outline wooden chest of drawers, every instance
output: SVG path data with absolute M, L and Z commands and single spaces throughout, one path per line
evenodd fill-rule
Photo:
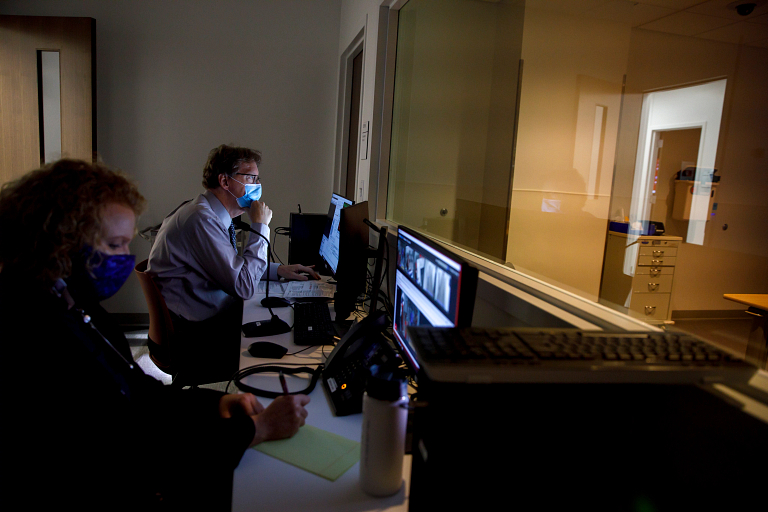
M 682 241 L 682 237 L 664 236 L 635 236 L 609 231 L 607 243 L 600 290 L 600 302 L 650 323 L 662 323 L 671 317 L 670 302 L 674 277 L 674 270 L 677 263 L 679 246 Z

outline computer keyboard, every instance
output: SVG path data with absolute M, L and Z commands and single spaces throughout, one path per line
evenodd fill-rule
M 294 314 L 294 343 L 298 345 L 316 345 L 333 344 L 336 333 L 332 323 L 328 304 L 324 302 L 297 302 L 293 304 Z
M 457 329 L 426 327 L 409 327 L 409 333 L 420 363 L 430 380 L 452 382 L 587 382 L 680 383 L 746 381 L 754 374 L 756 368 L 696 337 L 685 333 L 655 332 L 595 332 L 572 329 L 496 328 L 491 329 L 475 328 Z

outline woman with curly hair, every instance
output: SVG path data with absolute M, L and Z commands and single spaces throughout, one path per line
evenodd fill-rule
M 132 272 L 135 260 L 129 251 L 137 216 L 144 210 L 145 200 L 127 177 L 102 165 L 73 160 L 61 160 L 4 185 L 0 193 L 0 330 L 5 350 L 3 377 L 4 431 L 3 465 L 13 475 L 5 487 L 41 509 L 73 504 L 80 510 L 229 509 L 232 473 L 246 448 L 264 440 L 291 437 L 305 421 L 307 396 L 280 397 L 266 409 L 250 394 L 227 395 L 206 389 L 179 390 L 145 375 L 134 361 L 124 335 L 99 302 L 115 293 Z

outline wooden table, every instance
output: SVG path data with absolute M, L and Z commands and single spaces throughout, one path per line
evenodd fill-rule
M 748 306 L 747 313 L 753 316 L 753 323 L 751 328 L 747 346 L 746 357 L 747 361 L 757 365 L 759 368 L 768 369 L 768 333 L 766 330 L 766 318 L 768 318 L 768 294 L 723 294 L 724 299 L 730 300 L 744 304 Z

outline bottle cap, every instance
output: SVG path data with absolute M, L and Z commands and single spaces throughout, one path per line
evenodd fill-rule
M 365 390 L 369 397 L 386 401 L 397 401 L 402 397 L 407 396 L 407 383 L 402 377 L 391 372 L 383 371 L 379 371 L 378 367 L 375 365 L 371 367 L 371 373 L 366 382 L 366 386 Z

